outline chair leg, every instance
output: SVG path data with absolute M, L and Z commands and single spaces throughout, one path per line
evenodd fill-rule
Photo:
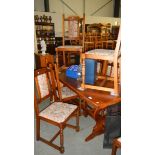
M 38 118 L 36 118 L 36 140 L 38 141 L 40 138 L 40 119 Z
M 117 147 L 115 144 L 116 143 L 113 143 L 112 150 L 112 151 L 111 155 L 116 155 Z
M 80 130 L 79 123 L 79 107 L 76 114 L 76 131 L 78 132 Z
M 117 97 L 119 95 L 118 92 L 118 65 L 116 59 L 114 62 L 114 93 Z
M 60 126 L 60 153 L 64 153 L 64 141 L 63 128 L 64 127 Z

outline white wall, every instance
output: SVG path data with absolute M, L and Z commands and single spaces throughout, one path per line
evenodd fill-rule
M 34 10 L 37 11 L 45 11 L 44 6 L 44 0 L 34 0 Z

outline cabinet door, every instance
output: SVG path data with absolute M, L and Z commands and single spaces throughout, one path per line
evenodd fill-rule
M 46 63 L 48 62 L 45 62 L 49 60 L 48 59 L 46 56 L 40 56 L 40 62 L 41 66 L 40 64 L 41 67 L 46 67 Z
M 47 56 L 42 56 L 40 57 L 41 63 L 41 67 L 46 67 L 47 65 L 47 63 L 50 63 L 48 62 L 53 63 L 54 61 L 53 55 L 45 55 Z

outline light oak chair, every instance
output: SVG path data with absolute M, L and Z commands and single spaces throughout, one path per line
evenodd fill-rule
M 121 39 L 121 30 L 120 28 L 117 41 L 116 48 L 114 50 L 102 49 L 95 49 L 87 52 L 83 54 L 82 53 L 81 59 L 82 57 L 82 82 L 81 86 L 83 89 L 87 88 L 100 90 L 107 91 L 111 93 L 111 95 L 119 96 L 119 87 L 118 70 L 118 59 L 120 55 Z M 104 67 L 103 71 L 104 71 L 101 76 L 97 76 L 98 79 L 108 80 L 113 81 L 113 88 L 105 87 L 101 86 L 97 86 L 88 84 L 85 84 L 85 69 L 86 71 L 85 64 L 85 59 L 93 59 L 99 61 L 104 61 Z M 114 73 L 114 77 L 107 77 L 105 72 L 107 67 L 108 61 L 114 62 L 113 63 Z
M 63 13 L 62 20 L 62 36 L 63 40 L 62 42 L 62 46 L 58 46 L 56 49 L 56 61 L 58 68 L 59 66 L 59 55 L 62 54 L 63 54 L 63 66 L 61 66 L 62 69 L 66 68 L 67 64 L 67 61 L 69 65 L 71 61 L 70 58 L 71 55 L 73 59 L 74 54 L 75 55 L 80 55 L 82 52 L 84 45 L 83 46 L 84 38 L 84 33 L 85 29 L 84 27 L 85 19 L 85 15 L 81 18 L 78 16 L 73 16 L 65 17 L 65 16 Z M 71 45 L 67 45 L 66 41 L 68 41 L 72 44 Z M 66 62 L 66 53 L 68 57 L 68 58 Z M 74 44 L 77 43 L 76 45 Z M 81 41 L 82 39 L 82 43 Z
M 42 69 L 35 70 L 34 74 L 35 84 L 36 89 L 35 90 L 34 100 L 34 104 L 36 116 L 36 139 L 41 141 L 60 151 L 62 154 L 64 151 L 64 136 L 63 131 L 65 127 L 69 127 L 75 129 L 77 130 L 75 131 L 79 131 L 79 110 L 78 106 L 66 103 L 63 103 L 59 97 L 54 86 L 50 87 L 49 80 L 49 75 L 48 77 L 49 72 L 46 68 L 42 68 Z M 57 126 L 59 129 L 59 131 L 53 136 L 51 140 L 49 140 L 49 141 L 40 136 L 40 122 L 41 120 L 46 122 L 54 126 Z M 41 110 L 40 111 L 39 105 L 40 103 L 44 104 L 46 99 L 47 99 L 50 98 L 50 103 L 45 109 Z M 68 120 L 75 115 L 76 119 L 76 126 L 75 126 L 68 124 L 67 123 Z M 52 142 L 60 135 L 60 146 L 57 145 Z M 53 73 L 52 80 L 54 85 L 55 78 L 54 73 L 54 72 Z

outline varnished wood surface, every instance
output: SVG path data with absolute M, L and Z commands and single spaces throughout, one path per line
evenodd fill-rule
M 91 133 L 85 138 L 85 141 L 87 141 L 91 140 L 98 135 L 104 133 L 105 123 L 105 116 L 104 114 L 100 114 L 100 112 L 104 112 L 104 111 L 108 106 L 116 104 L 120 102 L 121 101 L 121 97 L 115 96 L 111 96 L 108 92 L 100 91 L 101 90 L 86 89 L 83 91 L 77 89 L 81 87 L 81 81 L 71 78 L 70 78 L 65 75 L 65 71 L 64 71 L 59 74 L 60 81 L 67 86 L 72 90 L 77 93 L 82 100 L 84 100 L 82 107 L 85 113 L 85 116 L 90 115 L 95 121 L 96 122 L 93 128 Z M 91 109 L 90 107 L 91 105 Z
M 108 106 L 115 104 L 121 101 L 121 98 L 118 96 L 113 96 L 109 94 L 111 93 L 102 91 L 90 89 L 86 89 L 83 91 L 82 91 L 77 88 L 81 87 L 81 81 L 79 80 L 75 80 L 77 79 L 70 78 L 65 75 L 65 71 L 60 74 L 59 75 L 60 81 L 63 83 L 79 95 L 80 97 L 88 102 L 94 106 L 99 108 L 103 108 L 103 109 L 107 107 Z M 92 99 L 87 98 L 89 97 L 92 97 Z

